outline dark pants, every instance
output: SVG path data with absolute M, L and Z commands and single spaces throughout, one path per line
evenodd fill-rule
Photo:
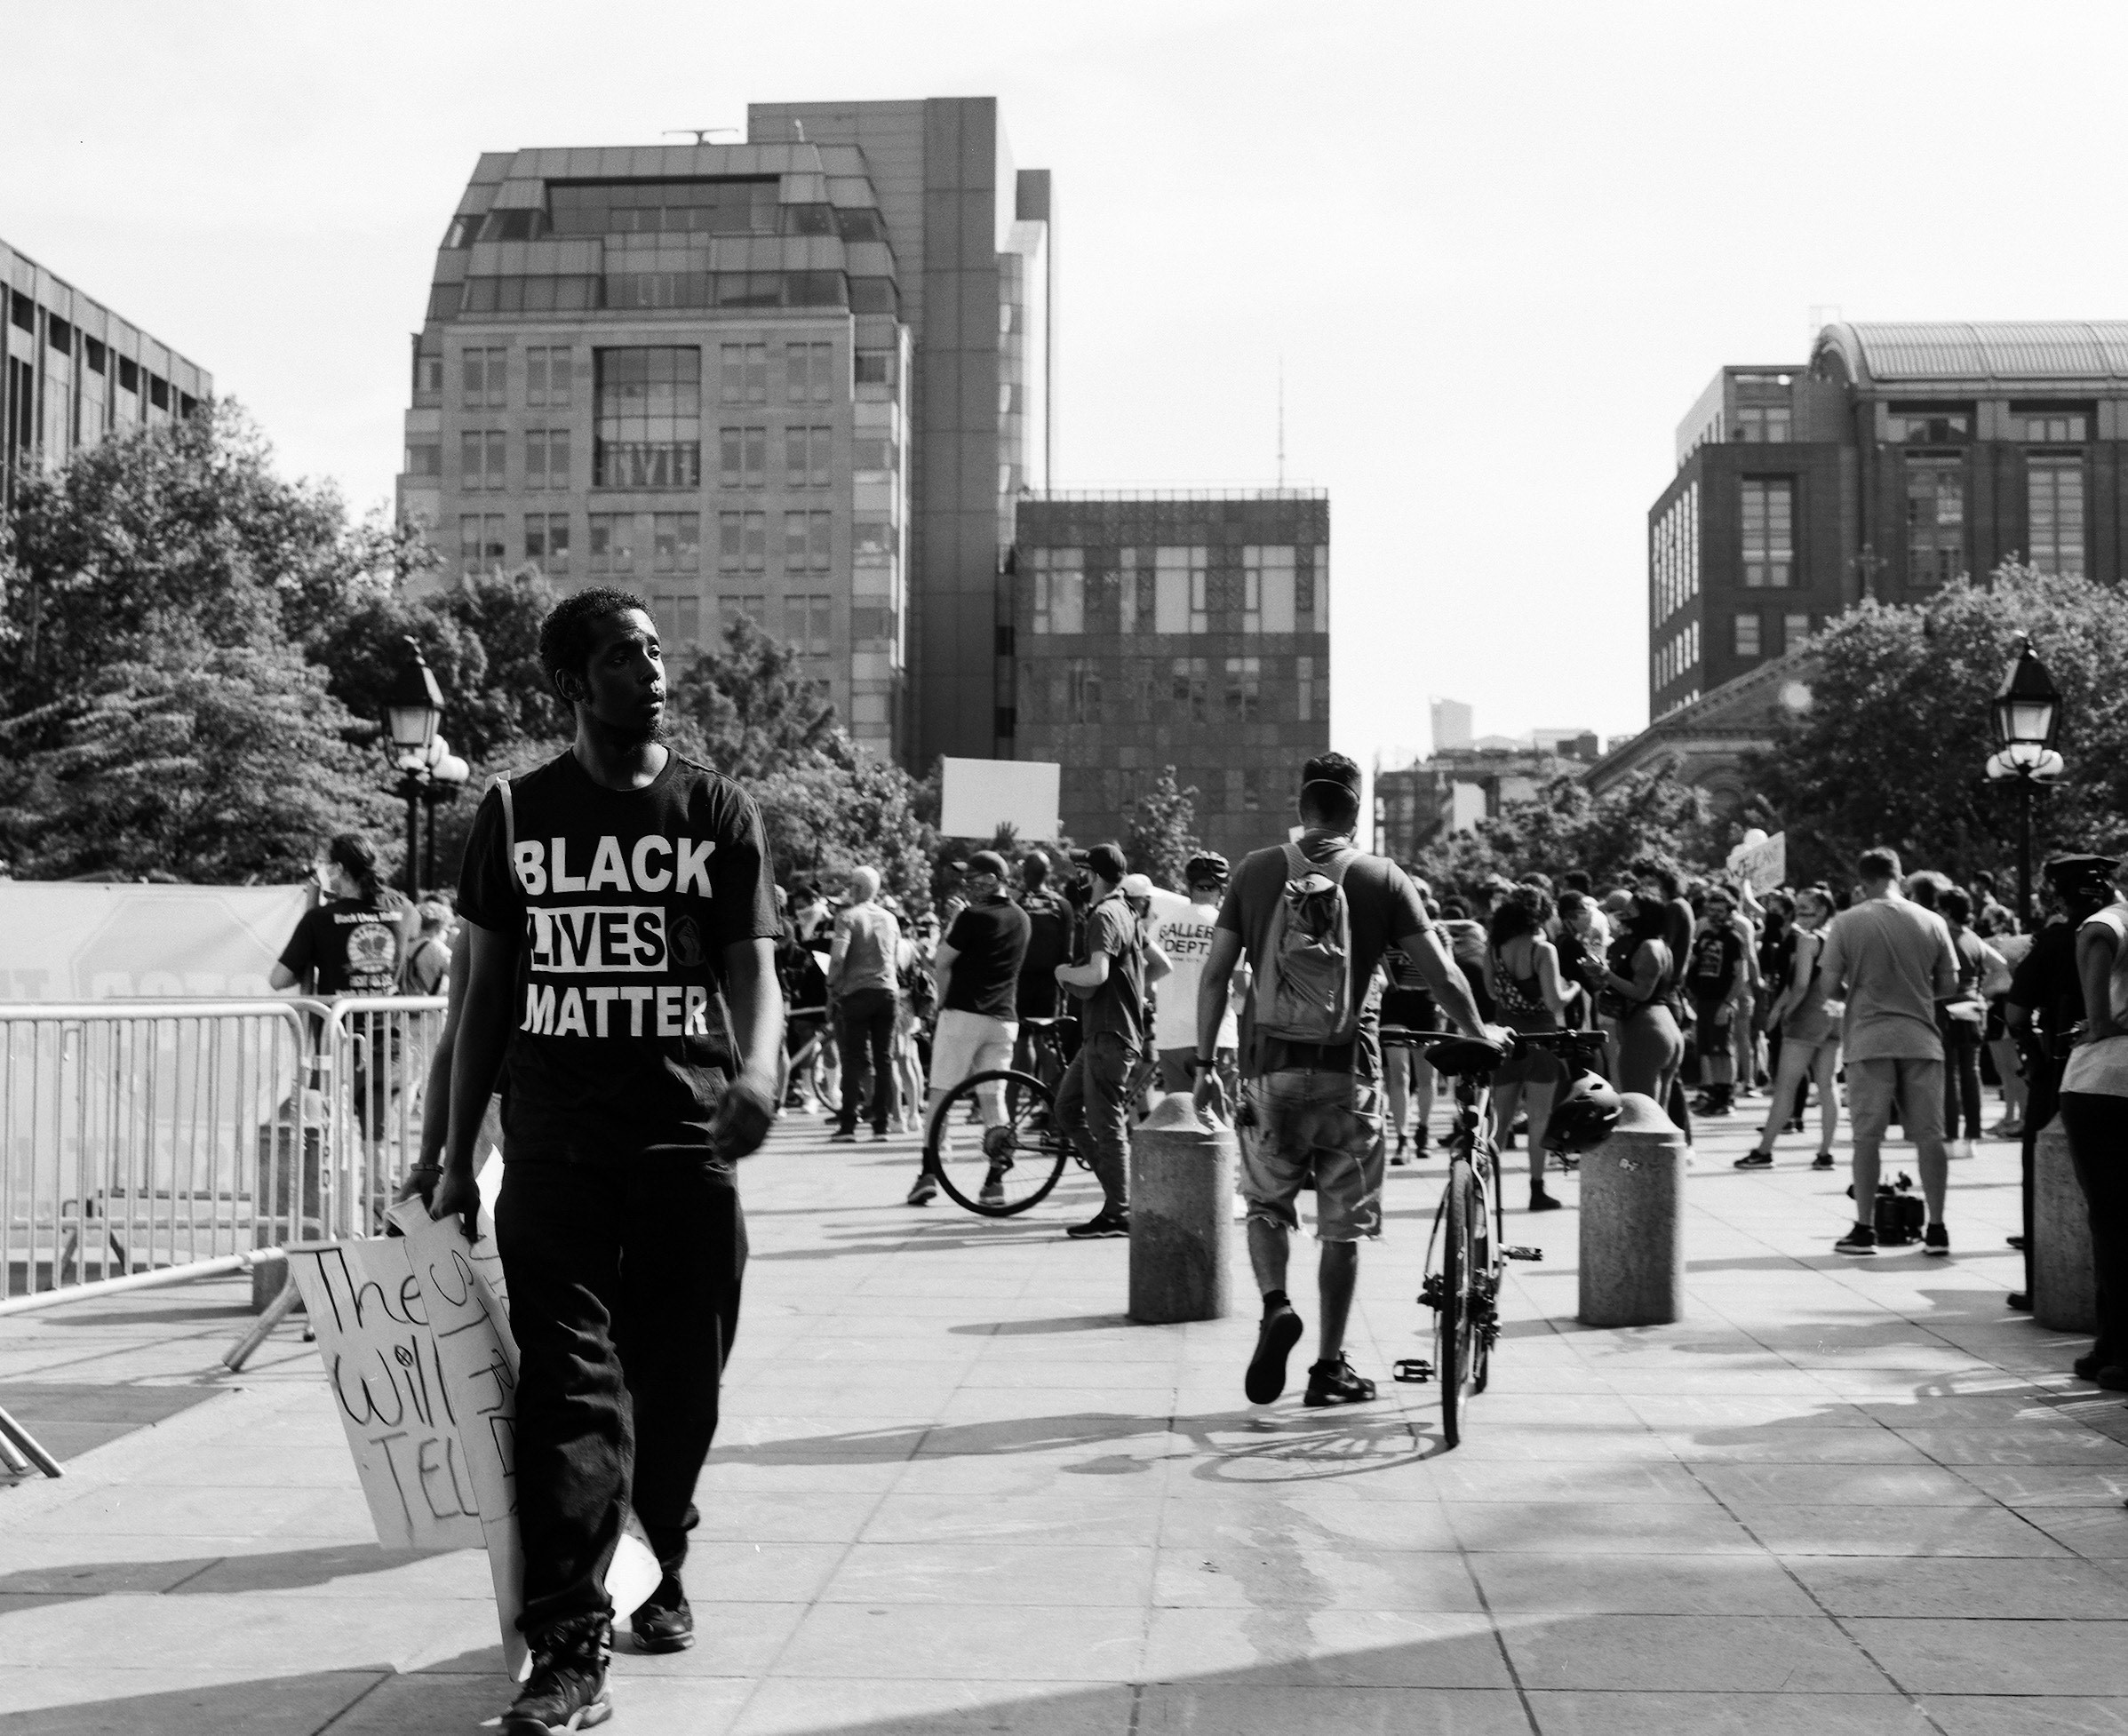
M 497 1234 L 521 1361 L 516 1395 L 515 1487 L 524 1557 L 522 1629 L 531 1639 L 570 1617 L 613 1613 L 602 1582 L 632 1505 L 665 1571 L 677 1573 L 697 1517 L 691 1495 L 717 1426 L 721 1373 L 736 1330 L 747 1238 L 732 1175 L 697 1152 L 663 1148 L 606 1166 L 508 1162 L 497 1209 Z
M 1128 1209 L 1128 1110 L 1124 1092 L 1136 1053 L 1121 1035 L 1101 1031 L 1087 1039 L 1066 1071 L 1054 1103 L 1059 1127 L 1089 1167 L 1104 1191 L 1104 1210 L 1120 1214 Z
M 2060 1095 L 2060 1115 L 2069 1142 L 2076 1175 L 2086 1200 L 2096 1278 L 2098 1328 L 2092 1353 L 2100 1366 L 2128 1365 L 2128 1097 L 2068 1091 Z
M 2035 1173 L 2036 1136 L 2058 1113 L 2060 1084 L 2067 1062 L 2027 1047 L 2023 1054 L 2028 1095 L 2020 1142 L 2020 1191 L 2024 1270 L 2022 1290 L 2028 1300 L 2032 1293 L 2035 1248 Z
M 1961 1137 L 1960 1110 L 1963 1113 L 1963 1138 L 1971 1141 L 1981 1138 L 1981 1083 L 1980 1075 L 1981 1027 L 1968 1021 L 1942 1016 L 1939 1020 L 1946 1059 L 1943 1117 L 1945 1138 Z
M 842 1101 L 838 1124 L 841 1133 L 853 1134 L 861 1111 L 864 1081 L 869 1071 L 873 1087 L 870 1122 L 875 1132 L 884 1134 L 897 1104 L 891 1046 L 896 1021 L 897 998 L 891 990 L 875 988 L 857 991 L 841 999 L 837 1004 L 838 1036 L 841 1051 Z

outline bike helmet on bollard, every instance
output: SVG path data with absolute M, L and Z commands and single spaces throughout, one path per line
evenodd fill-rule
M 1622 1106 L 1618 1092 L 1598 1073 L 1584 1071 L 1573 1079 L 1561 1094 L 1551 1112 L 1545 1143 L 1551 1151 L 1562 1153 L 1582 1152 L 1604 1143 L 1620 1119 Z

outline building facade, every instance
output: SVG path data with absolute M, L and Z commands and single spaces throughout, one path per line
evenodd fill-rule
M 1508 804 L 1535 800 L 1556 776 L 1581 776 L 1598 757 L 1598 739 L 1590 732 L 1549 731 L 1555 743 L 1500 748 L 1468 746 L 1439 750 L 1427 759 L 1404 768 L 1376 768 L 1374 778 L 1376 851 L 1401 863 L 1410 863 L 1422 849 L 1499 813 Z
M 1144 495 L 1083 491 L 1030 494 L 1020 500 L 1012 577 L 1013 615 L 997 640 L 1012 680 L 1000 704 L 1000 730 L 1017 759 L 1060 762 L 1064 826 L 1081 844 L 1122 837 L 1129 807 L 1167 765 L 1198 792 L 1196 831 L 1207 845 L 1233 858 L 1287 837 L 1301 764 L 1329 747 L 1329 503 L 1325 490 L 1270 490 L 1249 494 L 1176 491 Z
M 59 468 L 69 456 L 113 433 L 158 426 L 188 415 L 212 395 L 212 376 L 28 258 L 0 242 L 0 293 L 5 296 L 5 378 L 0 381 L 0 508 L 12 502 L 21 479 Z
M 1678 472 L 1649 513 L 1650 714 L 1657 721 L 1800 647 L 1824 620 L 1869 597 L 1898 603 L 1925 596 L 1964 575 L 1982 576 L 2009 559 L 2118 584 L 2128 560 L 2128 322 L 1827 325 L 1805 365 L 1724 367 L 1677 431 Z
M 1050 271 L 1048 174 L 1014 169 L 992 99 L 753 106 L 745 144 L 529 150 L 482 155 L 438 252 L 425 325 L 416 338 L 400 512 L 428 522 L 460 571 L 534 565 L 558 585 L 619 584 L 648 594 L 669 642 L 709 645 L 742 614 L 802 653 L 866 750 L 920 765 L 938 753 L 994 755 L 1002 574 L 1018 490 L 1048 468 Z

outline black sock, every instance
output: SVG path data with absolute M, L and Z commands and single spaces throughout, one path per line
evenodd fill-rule
M 1287 1293 L 1282 1289 L 1265 1292 L 1263 1295 L 1263 1311 L 1267 1316 L 1279 1309 L 1290 1305 Z

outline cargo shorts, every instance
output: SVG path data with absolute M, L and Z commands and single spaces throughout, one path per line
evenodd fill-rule
M 1289 1231 L 1299 1227 L 1295 1200 L 1311 1183 L 1317 1195 L 1316 1234 L 1322 1242 L 1352 1242 L 1381 1235 L 1384 1158 L 1381 1088 L 1343 1071 L 1286 1070 L 1244 1081 L 1244 1103 L 1253 1112 L 1254 1126 L 1242 1139 L 1241 1186 L 1250 1221 L 1275 1224 Z

